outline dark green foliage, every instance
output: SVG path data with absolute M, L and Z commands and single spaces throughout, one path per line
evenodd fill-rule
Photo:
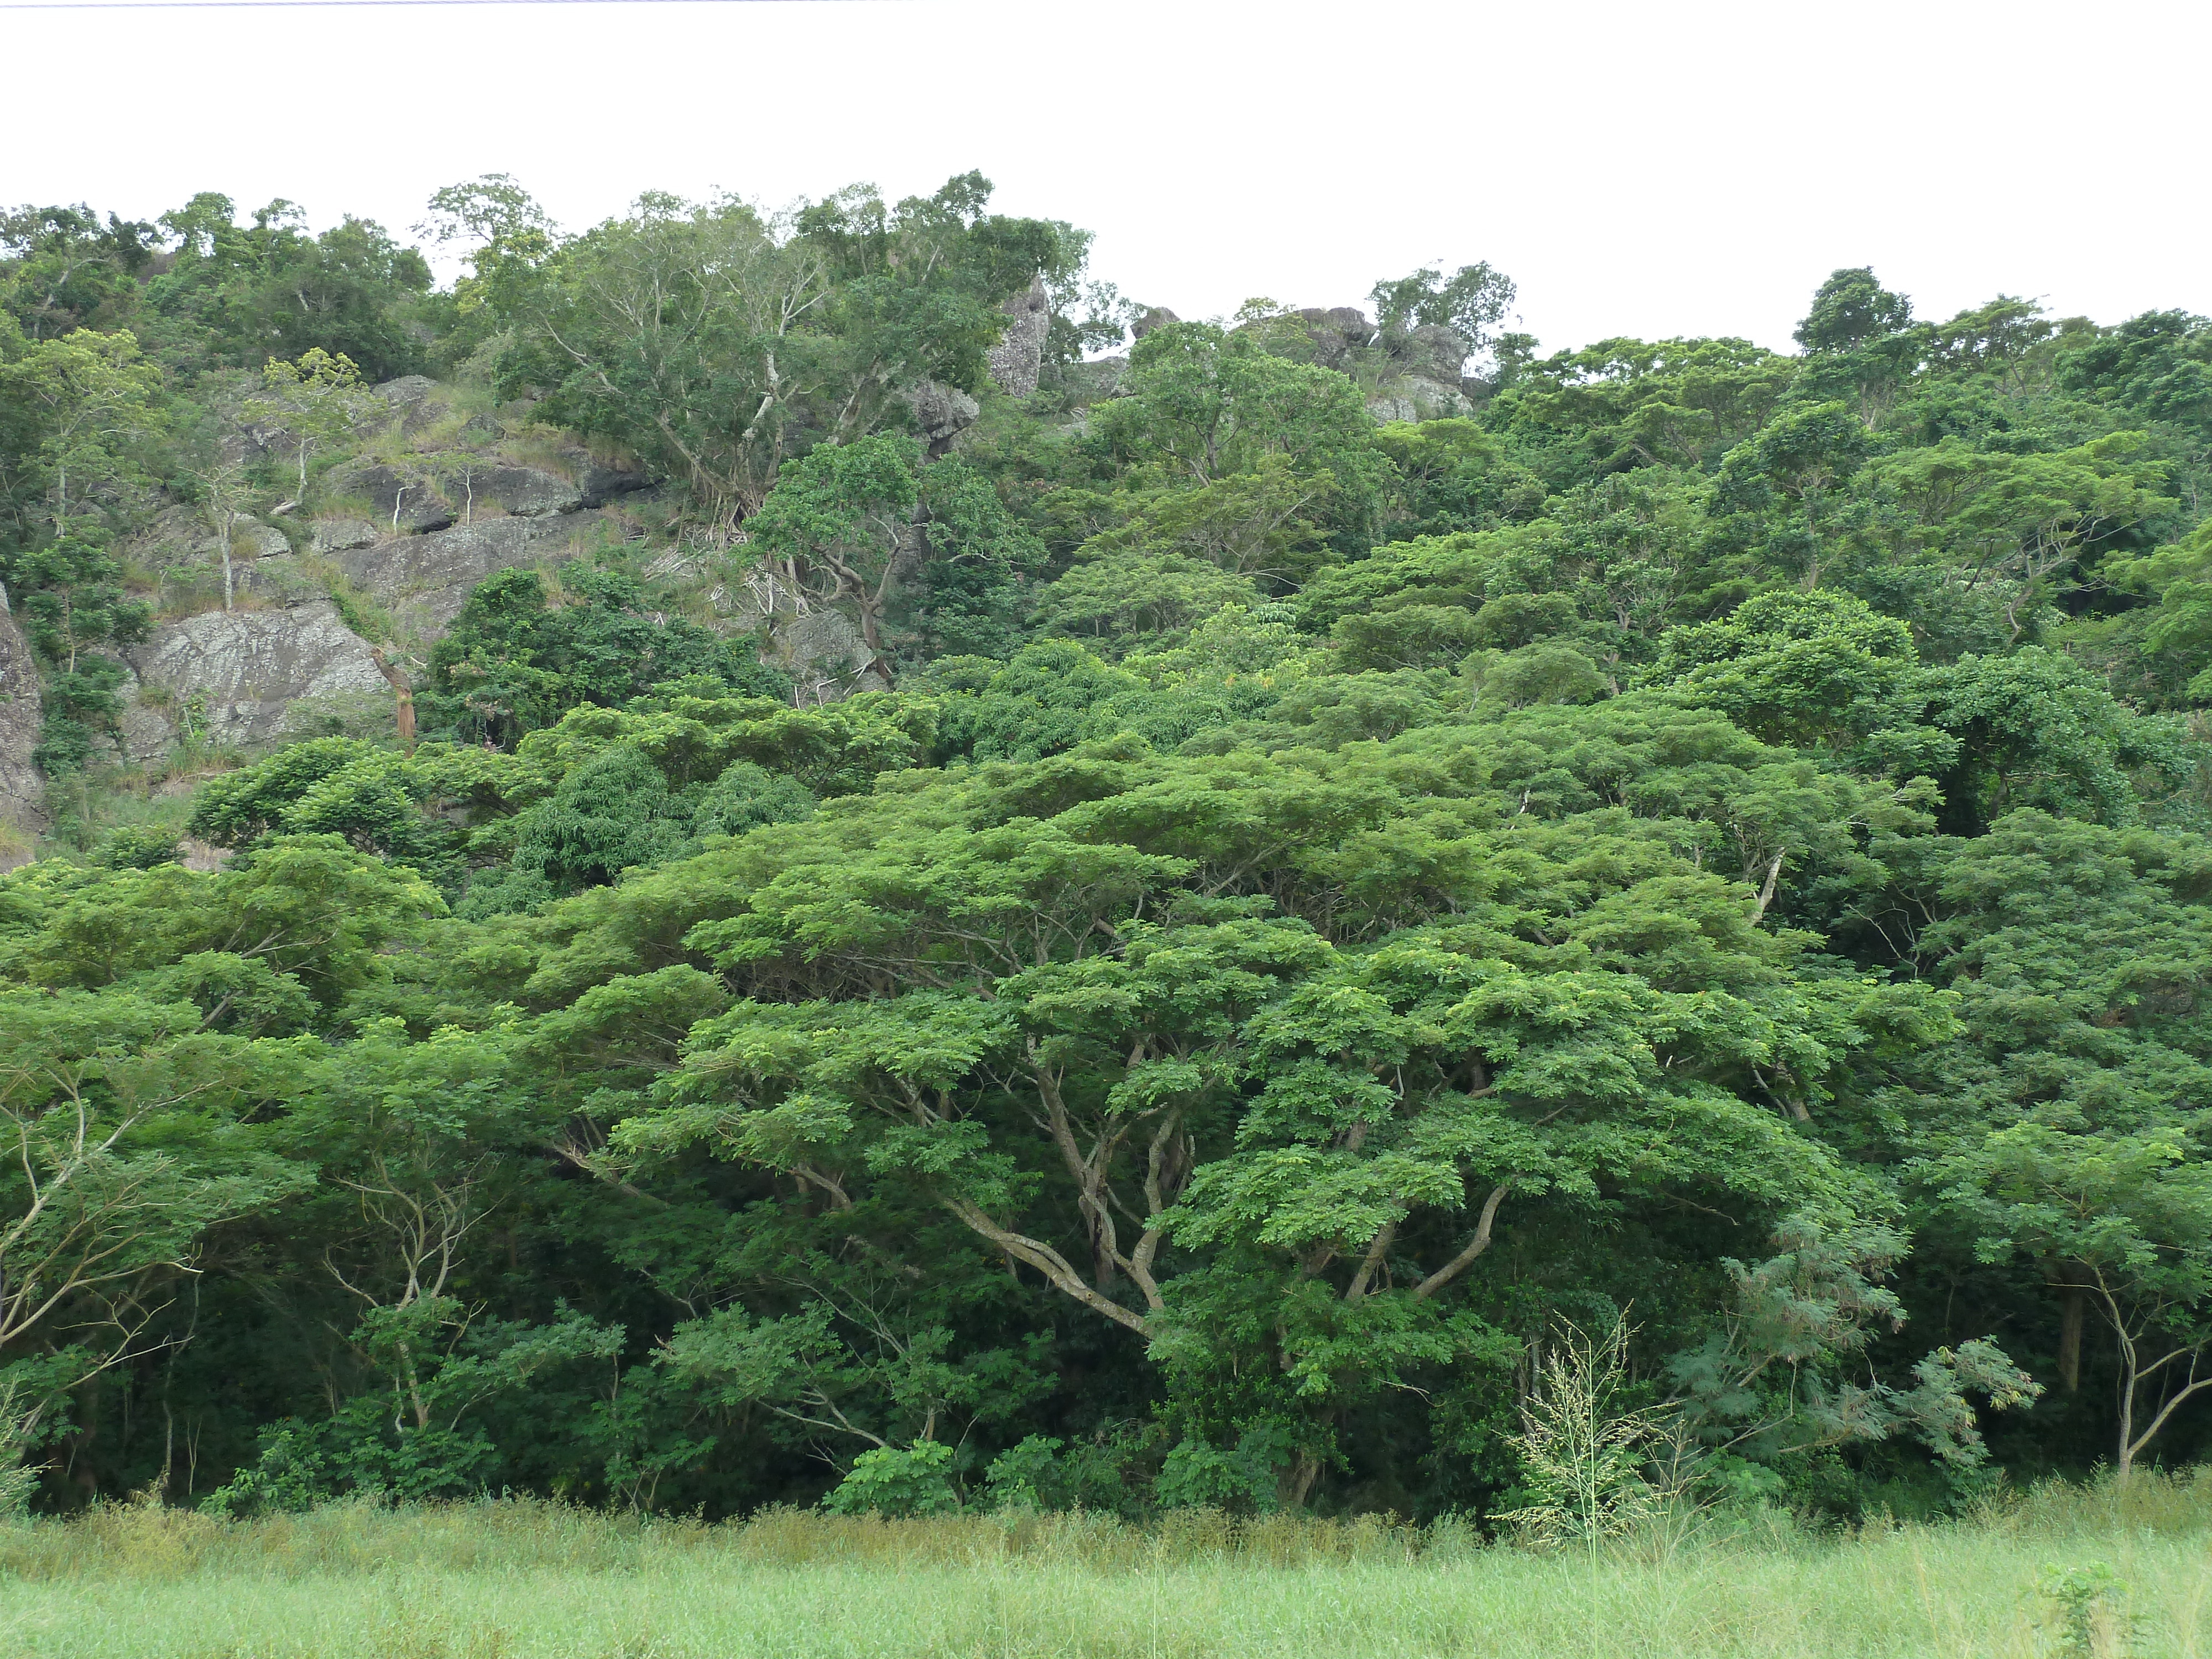
M 99 738 L 112 734 L 120 704 L 118 694 L 128 678 L 124 664 L 110 656 L 85 655 L 76 666 L 49 675 L 44 689 L 45 711 L 40 744 L 33 757 L 49 777 L 60 777 L 82 769 L 94 754 Z
M 15 592 L 21 594 L 27 634 L 42 653 L 75 671 L 81 653 L 93 647 L 130 645 L 143 638 L 150 625 L 150 607 L 143 602 L 126 598 L 118 584 L 119 567 L 97 540 L 72 536 L 37 547 L 9 562 L 8 575 Z
M 1795 338 L 1810 352 L 1844 350 L 1864 343 L 1868 339 L 1902 331 L 1912 319 L 1909 300 L 1881 288 L 1870 268 L 1835 271 L 1815 293 L 1810 312 L 1795 331 Z
M 514 868 L 538 875 L 556 891 L 611 882 L 625 868 L 662 862 L 682 844 L 687 815 L 674 808 L 660 771 L 631 744 L 617 744 L 568 773 L 550 799 L 525 812 L 515 823 Z
M 817 805 L 811 793 L 794 781 L 747 761 L 734 761 L 702 792 L 690 810 L 695 834 L 739 836 L 762 825 L 801 820 L 811 816 Z
M 430 655 L 429 686 L 422 701 L 423 720 L 447 725 L 456 741 L 508 746 L 580 703 L 617 707 L 665 682 L 702 680 L 714 690 L 777 696 L 788 687 L 785 678 L 757 663 L 749 640 L 725 641 L 684 620 L 647 615 L 644 592 L 635 580 L 617 571 L 573 567 L 562 574 L 561 603 L 552 604 L 538 574 L 524 568 L 501 573 L 480 586 Z
M 124 221 L 111 212 L 103 226 L 99 215 L 85 205 L 20 209 L 0 215 L 0 257 L 5 259 L 4 304 L 28 340 L 55 337 L 80 328 L 112 328 L 126 316 L 138 294 L 137 280 L 154 258 L 159 240 L 154 225 Z
M 307 233 L 301 209 L 281 198 L 254 212 L 250 225 L 239 226 L 230 198 L 204 192 L 160 219 L 160 229 L 179 244 L 167 270 L 145 284 L 143 330 L 172 361 L 257 368 L 270 358 L 294 359 L 314 345 L 352 359 L 371 382 L 415 372 L 425 356 L 411 322 L 430 286 L 430 270 L 419 252 L 397 245 L 376 222 L 349 217 L 318 235 Z
M 416 250 L 398 245 L 380 225 L 349 216 L 319 234 L 307 232 L 301 209 L 284 200 L 273 201 L 241 226 L 231 198 L 209 191 L 149 223 L 105 219 L 87 206 L 28 207 L 0 215 L 0 305 L 31 341 L 58 338 L 76 329 L 131 331 L 163 362 L 188 372 L 216 366 L 258 369 L 270 358 L 295 358 L 312 346 L 346 355 L 372 380 L 385 380 L 422 368 L 425 356 L 420 326 L 431 283 L 429 267 Z

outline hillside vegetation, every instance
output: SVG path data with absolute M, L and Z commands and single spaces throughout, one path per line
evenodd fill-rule
M 961 1509 L 1449 1516 L 1568 1538 L 1632 1530 L 1646 1499 L 1856 1515 L 1954 1511 L 2045 1474 L 2187 1462 L 2212 1430 L 2212 793 L 2203 706 L 2212 702 L 2212 324 L 2176 311 L 2105 327 L 2007 297 L 1938 323 L 1860 269 L 1820 284 L 1789 354 L 1731 339 L 1608 342 L 1554 355 L 1510 331 L 1513 285 L 1486 265 L 1382 280 L 1358 311 L 1249 301 L 1233 319 L 1188 322 L 1090 279 L 1079 230 L 995 214 L 973 174 L 897 204 L 857 186 L 784 216 L 647 193 L 626 216 L 568 235 L 504 178 L 441 191 L 417 234 L 465 261 L 450 288 L 381 228 L 202 198 L 151 226 L 50 208 L 0 220 L 0 770 L 19 842 L 0 910 L 0 1498 L 63 1512 L 128 1494 L 259 1517 L 335 1501 L 517 1494 L 719 1517 L 782 1504 L 922 1517 Z

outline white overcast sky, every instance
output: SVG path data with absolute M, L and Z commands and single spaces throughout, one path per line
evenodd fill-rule
M 1783 349 L 1812 289 L 1834 267 L 1867 264 L 1936 318 L 2006 291 L 2109 323 L 2151 307 L 2212 312 L 2212 139 L 2206 123 L 2207 5 L 2173 3 L 1010 3 L 1000 0 L 733 0 L 728 3 L 463 4 L 444 8 L 0 11 L 0 203 L 80 201 L 143 218 L 212 189 L 249 208 L 281 195 L 301 203 L 319 228 L 350 211 L 404 230 L 437 186 L 490 171 L 513 173 L 572 229 L 617 212 L 640 189 L 732 190 L 772 206 L 863 179 L 904 196 L 975 167 L 996 181 L 1000 210 L 1068 219 L 1096 232 L 1093 273 L 1188 317 L 1224 313 L 1251 295 L 1299 305 L 1358 303 L 1377 276 L 1486 258 L 1518 281 L 1522 325 L 1553 348 L 1618 335 L 1742 334 Z

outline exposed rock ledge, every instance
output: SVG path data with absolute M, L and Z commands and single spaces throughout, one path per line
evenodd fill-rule
M 560 562 L 584 550 L 587 541 L 611 523 L 607 516 L 592 511 L 571 514 L 488 519 L 425 535 L 398 538 L 337 553 L 337 562 L 348 579 L 411 626 L 410 631 L 424 638 L 443 633 L 460 611 L 471 590 L 493 573 L 520 566 Z

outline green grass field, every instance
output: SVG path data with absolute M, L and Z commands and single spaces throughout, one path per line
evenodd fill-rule
M 217 1659 L 597 1659 L 600 1656 L 784 1659 L 908 1656 L 1364 1659 L 1370 1656 L 1985 1656 L 2212 1654 L 2212 1474 L 2184 1481 L 2139 1476 L 2129 1491 L 2045 1487 L 1959 1523 L 1808 1532 L 1779 1516 L 1679 1541 L 1619 1546 L 1598 1560 L 1484 1546 L 1456 1530 L 1281 1520 L 1240 1525 L 1201 1513 L 1144 1531 L 1086 1516 L 884 1522 L 783 1513 L 721 1528 L 657 1522 L 512 1502 L 394 1511 L 354 1508 L 240 1524 L 155 1509 L 113 1509 L 76 1522 L 0 1528 L 0 1654 Z M 2052 1570 L 2096 1568 L 2116 1571 L 2125 1588 L 2094 1599 L 2070 1633 L 2059 1603 L 2037 1588 Z

